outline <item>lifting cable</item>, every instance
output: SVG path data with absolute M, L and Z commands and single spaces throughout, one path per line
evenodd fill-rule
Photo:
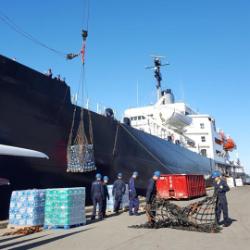
M 40 41 L 36 38 L 27 32 L 23 30 L 20 26 L 15 23 L 6 15 L 1 11 L 0 12 L 0 20 L 4 23 L 10 28 L 20 35 L 31 41 L 36 44 L 42 47 L 47 49 L 56 54 L 65 58 L 67 53 L 65 53 L 61 51 L 57 50 L 53 48 L 52 48 L 44 43 Z
M 83 42 L 82 48 L 80 52 L 76 54 L 74 53 L 66 53 L 53 48 L 36 38 L 34 36 L 27 32 L 22 28 L 18 25 L 5 14 L 0 10 L 0 20 L 5 24 L 11 29 L 20 35 L 34 43 L 60 56 L 69 60 L 79 56 L 82 55 L 82 60 L 84 65 L 85 43 Z M 82 32 L 83 39 L 85 35 L 85 40 L 86 40 L 88 32 L 89 20 L 90 4 L 90 0 L 86 0 L 86 4 L 87 6 L 84 12 L 83 13 L 82 26 L 83 26 L 87 27 Z
M 81 92 L 81 96 L 83 104 L 84 106 L 84 92 L 85 72 L 85 57 L 86 41 L 88 36 L 88 32 L 89 12 L 90 5 L 89 4 L 89 0 L 86 0 L 87 8 L 84 8 L 85 11 L 83 11 L 82 27 L 86 27 L 86 29 L 83 29 L 82 32 L 82 48 L 80 52 L 81 53 L 74 54 L 76 53 L 72 53 L 66 54 L 66 58 L 69 60 L 70 60 L 81 55 L 82 62 L 82 66 L 80 71 L 80 75 L 78 85 L 76 101 L 75 106 L 73 112 L 72 120 L 72 124 L 70 132 L 70 137 L 69 141 L 71 142 L 72 141 L 72 137 L 73 131 L 75 124 L 75 119 L 77 107 L 77 105 L 80 94 Z M 83 120 L 83 110 L 81 107 L 80 115 Z M 86 22 L 85 20 L 86 17 Z
M 167 165 L 165 164 L 153 153 L 142 143 L 141 143 L 139 139 L 130 132 L 124 125 L 120 123 L 120 126 L 135 140 L 149 155 L 158 162 L 161 166 L 165 167 Z M 174 172 L 168 165 L 168 167 L 171 173 L 175 173 Z

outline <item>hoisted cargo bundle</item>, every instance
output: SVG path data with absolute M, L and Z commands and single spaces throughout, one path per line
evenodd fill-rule
M 73 119 L 71 131 L 70 133 L 68 146 L 67 151 L 67 172 L 88 172 L 96 170 L 96 167 L 94 159 L 93 143 L 92 134 L 92 126 L 90 114 L 89 112 L 89 131 L 90 141 L 89 143 L 85 133 L 83 117 L 84 113 L 84 109 L 81 109 L 79 126 L 78 127 L 77 133 L 75 139 L 73 143 L 72 142 L 74 123 L 74 117 Z
M 90 140 L 89 142 L 85 132 L 83 117 L 84 119 L 84 109 L 81 108 L 80 115 L 80 120 L 77 132 L 74 141 L 73 140 L 74 120 L 75 122 L 76 106 L 73 113 L 73 119 L 70 133 L 69 138 L 67 150 L 67 172 L 88 172 L 96 170 L 95 162 L 94 160 L 93 141 L 92 126 L 90 112 L 88 112 L 89 116 L 89 136 Z M 85 53 L 86 41 L 88 34 L 88 30 L 82 30 L 82 39 L 83 39 L 81 52 L 82 58 L 83 70 L 85 63 Z M 71 59 L 76 56 L 70 53 L 67 58 Z M 79 86 L 79 90 L 82 88 L 83 91 L 83 86 Z M 83 80 L 84 78 L 82 74 Z

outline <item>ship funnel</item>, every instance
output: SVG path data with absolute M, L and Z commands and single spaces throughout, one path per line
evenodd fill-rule
M 173 94 L 171 89 L 167 89 L 162 91 L 162 96 L 164 96 L 165 102 L 165 104 L 171 104 L 175 102 L 174 94 Z

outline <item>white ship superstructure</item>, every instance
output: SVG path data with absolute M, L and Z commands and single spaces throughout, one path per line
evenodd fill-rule
M 130 125 L 135 128 L 169 141 L 211 159 L 215 168 L 218 168 L 229 174 L 236 173 L 243 173 L 244 170 L 237 158 L 233 161 L 230 160 L 230 153 L 236 149 L 236 145 L 230 137 L 225 136 L 223 131 L 217 131 L 216 126 L 215 119 L 211 116 L 207 114 L 199 114 L 183 102 L 176 102 L 172 91 L 169 89 L 162 91 L 161 88 L 160 62 L 159 58 L 155 58 L 155 76 L 157 80 L 157 101 L 154 105 L 132 108 L 125 110 L 124 116 L 130 120 Z

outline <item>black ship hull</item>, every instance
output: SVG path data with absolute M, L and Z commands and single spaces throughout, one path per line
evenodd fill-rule
M 212 160 L 201 156 L 182 147 L 122 124 L 115 120 L 84 109 L 84 126 L 87 138 L 90 139 L 89 127 L 91 126 L 93 135 L 94 153 L 97 171 L 87 173 L 68 173 L 66 152 L 72 123 L 74 109 L 76 108 L 75 125 L 78 125 L 80 118 L 80 108 L 75 106 L 71 102 L 69 87 L 64 83 L 57 81 L 7 58 L 0 55 L 0 144 L 4 144 L 41 151 L 49 156 L 49 160 L 32 158 L 7 156 L 0 156 L 0 177 L 9 179 L 11 186 L 0 186 L 1 201 L 0 210 L 0 219 L 6 218 L 8 214 L 8 208 L 11 191 L 16 190 L 34 188 L 69 187 L 82 186 L 89 187 L 97 172 L 110 176 L 112 182 L 118 172 L 122 172 L 126 182 L 130 176 L 132 171 L 137 170 L 140 175 L 139 183 L 142 194 L 146 186 L 146 181 L 156 169 L 164 173 L 188 173 L 207 174 L 211 171 L 213 164 Z

